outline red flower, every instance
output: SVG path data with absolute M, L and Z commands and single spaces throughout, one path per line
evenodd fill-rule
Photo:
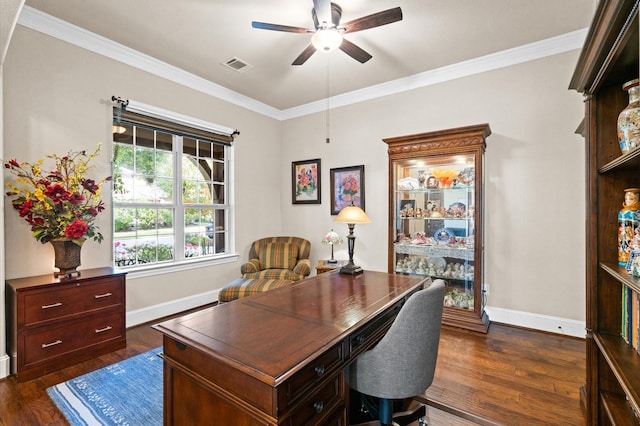
M 80 194 L 70 194 L 69 198 L 68 196 L 70 202 L 75 205 L 79 205 L 83 203 L 85 201 L 85 197 Z
M 77 219 L 67 227 L 64 232 L 66 237 L 73 239 L 78 239 L 84 237 L 88 231 L 89 227 L 85 222 L 79 219 Z
M 35 228 L 43 226 L 45 222 L 43 218 L 38 217 L 33 219 L 32 215 L 28 215 L 26 218 L 27 222 L 31 225 L 32 225 L 32 231 L 36 229 Z
M 94 180 L 90 179 L 86 179 L 82 181 L 82 184 L 83 188 L 87 190 L 93 194 L 97 194 L 96 193 L 99 188 L 99 187 Z
M 52 199 L 55 204 L 62 202 L 60 201 L 65 201 L 69 200 L 70 193 L 60 184 L 55 184 L 57 185 L 47 187 L 45 193 L 46 196 Z
M 28 214 L 30 213 L 31 209 L 33 206 L 33 204 L 31 200 L 26 200 L 22 205 L 18 206 L 15 206 L 19 209 L 19 213 L 20 217 L 24 217 Z

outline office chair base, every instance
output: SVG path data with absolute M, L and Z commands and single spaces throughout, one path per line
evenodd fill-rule
M 418 421 L 420 426 L 427 426 L 427 421 L 425 420 L 426 412 L 426 408 L 424 404 L 420 404 L 413 409 L 402 412 L 397 412 L 393 413 L 393 425 L 402 426 L 407 426 L 413 422 Z
M 407 426 L 414 422 L 418 421 L 419 426 L 427 426 L 426 415 L 426 406 L 420 403 L 407 409 L 410 399 L 405 400 L 403 405 L 401 400 L 396 400 L 391 406 L 381 410 L 380 399 L 373 397 L 351 390 L 352 394 L 352 401 L 358 401 L 357 410 L 350 411 L 350 426 Z M 391 423 L 381 423 L 379 418 L 390 414 L 387 412 L 382 414 L 381 412 L 389 409 L 393 411 L 391 416 Z M 405 411 L 394 411 L 393 410 L 403 410 Z

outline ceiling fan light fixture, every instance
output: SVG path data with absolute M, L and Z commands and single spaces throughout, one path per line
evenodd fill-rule
M 341 33 L 335 28 L 328 28 L 324 29 L 320 29 L 315 32 L 311 40 L 312 44 L 318 51 L 329 52 L 333 51 L 340 47 L 343 39 Z

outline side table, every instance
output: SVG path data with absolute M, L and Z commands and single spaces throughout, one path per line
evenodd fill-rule
M 324 260 L 320 259 L 316 266 L 316 271 L 317 275 L 335 270 L 340 268 L 349 262 L 345 260 L 338 260 L 337 263 L 329 263 L 328 260 Z

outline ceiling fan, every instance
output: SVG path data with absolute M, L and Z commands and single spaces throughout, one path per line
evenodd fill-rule
M 368 15 L 345 23 L 340 25 L 342 10 L 340 6 L 328 0 L 313 0 L 314 6 L 311 12 L 315 29 L 311 29 L 252 21 L 252 28 L 295 33 L 313 34 L 311 44 L 293 61 L 292 65 L 303 65 L 316 50 L 331 51 L 338 48 L 361 63 L 367 62 L 372 56 L 363 49 L 343 38 L 343 33 L 351 33 L 377 27 L 399 21 L 403 19 L 401 8 L 398 7 Z

